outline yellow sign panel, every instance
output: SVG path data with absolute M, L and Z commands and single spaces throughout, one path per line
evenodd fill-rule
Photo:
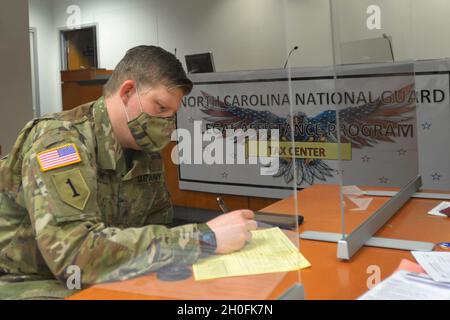
M 247 153 L 249 156 L 270 157 L 274 157 L 278 156 L 282 158 L 292 158 L 290 157 L 309 159 L 339 160 L 352 160 L 352 149 L 350 143 L 340 143 L 312 142 L 295 142 L 294 144 L 291 142 L 280 142 L 277 146 L 265 141 L 249 141 L 247 147 Z M 338 147 L 340 147 L 340 158 L 338 154 Z

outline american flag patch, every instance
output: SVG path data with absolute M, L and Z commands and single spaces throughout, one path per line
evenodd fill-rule
M 75 144 L 69 144 L 63 146 L 51 149 L 38 153 L 37 157 L 40 168 L 43 173 L 50 170 L 67 166 L 73 164 L 81 162 L 81 159 Z

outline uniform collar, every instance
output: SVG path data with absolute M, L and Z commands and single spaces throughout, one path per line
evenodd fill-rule
M 138 151 L 134 153 L 131 170 L 127 171 L 125 158 L 123 153 L 123 149 L 115 137 L 111 123 L 108 114 L 104 97 L 102 97 L 96 101 L 93 107 L 94 124 L 97 141 L 97 158 L 98 168 L 105 170 L 113 170 L 121 174 L 124 180 L 130 180 L 137 176 L 149 174 L 156 171 L 157 172 L 161 170 L 162 164 L 161 154 L 157 153 L 151 155 L 144 152 Z
M 97 141 L 97 164 L 100 169 L 111 170 L 115 170 L 125 165 L 125 160 L 123 154 L 123 149 L 115 137 L 111 123 L 108 114 L 104 97 L 101 97 L 94 103 L 93 110 L 95 133 Z

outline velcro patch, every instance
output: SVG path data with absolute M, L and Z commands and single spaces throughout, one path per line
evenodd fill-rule
M 81 158 L 75 144 L 68 144 L 58 147 L 43 151 L 37 154 L 37 158 L 41 171 L 44 172 L 58 168 L 67 166 L 81 162 Z
M 84 210 L 90 195 L 90 191 L 89 187 L 83 177 L 80 169 L 71 169 L 71 170 L 63 172 L 53 174 L 52 179 L 55 187 L 61 199 L 68 204 L 75 208 L 80 210 Z

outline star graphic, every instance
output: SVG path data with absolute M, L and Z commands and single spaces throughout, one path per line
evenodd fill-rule
M 369 163 L 367 162 L 369 162 L 371 158 L 366 155 L 361 158 L 363 162 Z
M 227 179 L 228 177 L 228 173 L 227 172 L 223 172 L 221 175 L 223 179 Z
M 434 182 L 435 180 L 440 181 L 440 178 L 443 176 L 437 173 L 435 173 L 431 175 Z
M 423 130 L 430 130 L 432 125 L 431 123 L 427 122 L 423 123 L 422 122 L 422 126 Z
M 379 182 L 382 184 L 387 184 L 389 180 L 389 179 L 383 176 L 384 177 L 379 178 Z
M 403 149 L 401 149 L 397 150 L 397 151 L 400 157 L 401 156 L 405 156 L 407 152 L 407 151 Z

